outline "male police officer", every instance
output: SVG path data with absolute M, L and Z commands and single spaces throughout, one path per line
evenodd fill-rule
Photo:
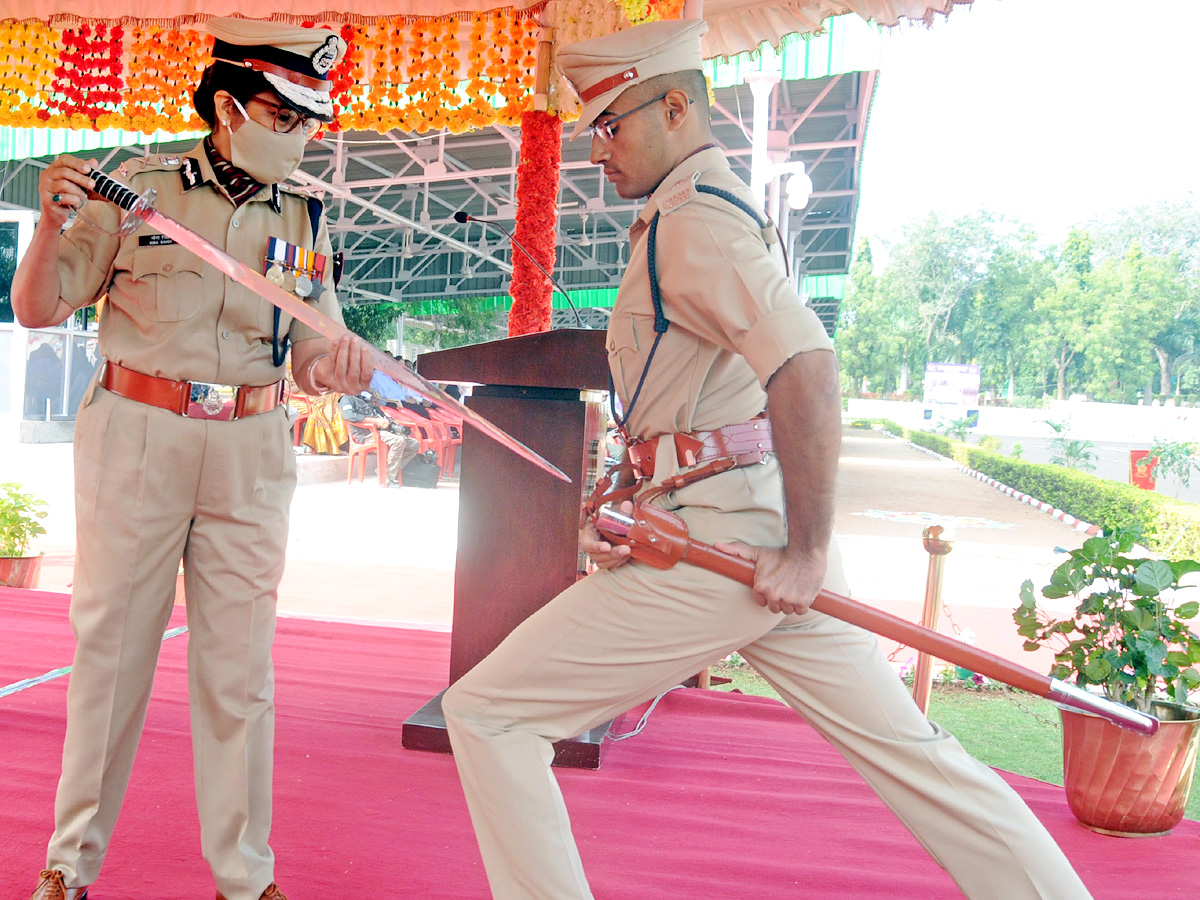
M 627 547 L 609 545 L 588 525 L 580 540 L 600 570 L 566 590 L 516 629 L 494 652 L 448 690 L 442 706 L 494 898 L 591 898 L 560 792 L 549 768 L 553 741 L 576 735 L 662 691 L 738 649 L 810 723 L 839 749 L 971 898 L 1081 900 L 1089 894 L 1046 831 L 1011 789 L 917 710 L 871 634 L 808 609 L 818 589 L 847 590 L 831 528 L 835 474 L 840 442 L 840 402 L 835 355 L 817 317 L 801 302 L 782 270 L 780 250 L 748 191 L 711 141 L 700 49 L 702 21 L 653 23 L 560 49 L 558 63 L 584 103 L 576 135 L 592 130 L 591 156 L 624 198 L 649 197 L 631 232 L 632 254 L 615 304 L 607 339 L 610 365 L 633 455 L 649 489 L 676 475 L 690 480 L 719 459 L 734 466 L 660 495 L 656 501 L 682 516 L 694 537 L 723 545 L 757 561 L 754 590 L 684 564 L 664 571 L 630 561 Z M 743 452 L 748 432 L 767 454 Z M 670 327 L 655 331 L 656 302 Z

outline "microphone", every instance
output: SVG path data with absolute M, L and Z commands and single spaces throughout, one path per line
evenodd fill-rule
M 459 209 L 453 215 L 454 220 L 460 224 L 465 224 L 469 221 L 479 222 L 481 224 L 495 227 L 508 237 L 514 247 L 520 250 L 538 269 L 566 300 L 573 313 L 577 326 L 582 329 L 584 327 L 578 312 L 567 292 L 559 283 L 529 252 L 522 244 L 518 242 L 511 232 L 497 222 L 472 216 Z

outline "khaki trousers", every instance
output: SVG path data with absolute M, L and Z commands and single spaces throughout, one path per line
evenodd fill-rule
M 495 651 L 446 691 L 442 701 L 453 749 L 491 888 L 495 900 L 582 900 L 593 897 L 583 872 L 564 802 L 550 767 L 553 742 L 580 733 L 638 705 L 737 649 L 781 694 L 787 702 L 840 751 L 972 900 L 1084 900 L 1090 895 L 1052 839 L 1021 799 L 991 770 L 968 755 L 953 737 L 922 716 L 870 633 L 818 613 L 783 617 L 755 604 L 748 588 L 703 570 L 682 564 L 666 572 L 635 563 L 593 574 L 569 588 L 515 629 Z M 711 478 L 669 496 L 667 506 L 685 517 L 693 536 L 705 541 L 737 539 L 768 546 L 783 543 L 777 470 L 773 463 Z M 847 593 L 835 547 L 825 587 Z
M 192 420 L 97 389 L 78 415 L 75 442 L 77 548 L 70 618 L 78 642 L 67 694 L 67 727 L 47 867 L 63 870 L 68 886 L 87 886 L 98 877 L 125 793 L 144 721 L 163 633 L 171 613 L 180 558 L 184 560 L 187 603 L 189 693 L 196 792 L 203 854 L 222 893 L 230 900 L 255 900 L 274 879 L 270 831 L 274 713 L 271 649 L 275 625 L 276 592 L 282 573 L 295 466 L 283 408 L 234 422 Z M 164 843 L 163 853 L 178 852 Z

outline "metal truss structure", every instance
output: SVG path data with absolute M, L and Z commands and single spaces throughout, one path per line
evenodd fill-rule
M 344 254 L 339 296 L 347 304 L 391 302 L 427 307 L 427 300 L 506 295 L 513 249 L 502 230 L 477 222 L 456 223 L 455 211 L 494 220 L 510 232 L 514 226 L 520 134 L 503 127 L 458 135 L 415 136 L 358 132 L 332 135 L 311 144 L 295 181 L 325 196 L 334 249 Z M 790 211 L 776 182 L 767 206 L 779 210 L 778 220 L 801 292 L 805 275 L 847 273 L 852 249 L 864 139 L 877 72 L 870 71 L 778 83 L 771 96 L 769 150 L 775 160 L 803 161 L 814 186 L 809 202 L 801 211 Z M 564 139 L 558 207 L 557 280 L 571 292 L 616 288 L 628 259 L 627 233 L 641 203 L 619 199 L 598 168 L 588 161 L 589 141 Z M 745 84 L 717 89 L 712 114 L 713 135 L 739 175 L 749 183 L 753 98 Z M 0 206 L 37 208 L 36 179 L 49 157 L 10 163 L 0 174 Z M 127 157 L 149 151 L 135 147 L 106 151 L 100 164 L 109 170 Z M 832 334 L 838 306 L 811 299 Z M 607 310 L 584 305 L 585 328 L 605 324 Z

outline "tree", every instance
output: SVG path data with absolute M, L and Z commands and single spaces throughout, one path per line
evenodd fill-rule
M 903 381 L 908 347 L 913 342 L 913 335 L 905 320 L 915 322 L 915 311 L 907 311 L 883 290 L 873 272 L 873 255 L 866 239 L 858 243 L 851 267 L 836 340 L 845 392 L 858 396 L 865 382 L 885 394 L 899 389 Z
M 1093 272 L 1092 292 L 1097 302 L 1098 316 L 1089 331 L 1087 342 L 1089 390 L 1098 399 L 1125 403 L 1136 401 L 1139 392 L 1152 396 L 1154 379 L 1160 368 L 1155 355 L 1155 338 L 1169 331 L 1175 313 L 1184 307 L 1187 299 L 1181 288 L 1177 262 L 1170 258 L 1144 256 L 1136 242 L 1121 261 L 1107 259 Z
M 1090 289 L 1092 279 L 1090 235 L 1072 228 L 1061 254 L 1053 285 L 1034 301 L 1033 339 L 1037 353 L 1054 374 L 1057 398 L 1062 400 L 1067 398 L 1068 369 L 1076 362 L 1088 340 L 1089 330 L 1096 317 L 1095 303 Z
M 993 236 L 996 246 L 981 283 L 971 301 L 970 313 L 963 322 L 960 344 L 964 357 L 981 365 L 981 387 L 993 386 L 998 394 L 1017 381 L 1017 375 L 1022 369 L 1037 368 L 1036 359 L 1031 347 L 1031 334 L 1035 323 L 1034 300 L 1052 285 L 1053 262 L 1037 245 L 1036 235 L 1026 227 L 1017 224 L 1012 230 L 996 231 Z
M 995 246 L 990 232 L 991 218 L 985 214 L 962 218 L 947 225 L 940 222 L 936 214 L 931 213 L 924 220 L 908 225 L 893 252 L 885 278 L 892 298 L 916 309 L 925 352 L 923 361 L 957 361 L 957 337 L 970 306 L 970 302 L 985 276 L 987 265 Z
M 1109 258 L 1122 259 L 1135 243 L 1146 255 L 1166 257 L 1176 253 L 1179 258 L 1182 272 L 1189 276 L 1200 274 L 1200 208 L 1193 198 L 1181 200 L 1169 200 L 1141 205 L 1117 212 L 1091 224 L 1089 230 L 1095 241 L 1095 255 L 1097 262 Z
M 342 306 L 342 314 L 347 328 L 360 336 L 369 343 L 378 347 L 386 346 L 386 341 L 396 338 L 396 320 L 403 309 L 403 304 L 381 302 L 377 303 Z

